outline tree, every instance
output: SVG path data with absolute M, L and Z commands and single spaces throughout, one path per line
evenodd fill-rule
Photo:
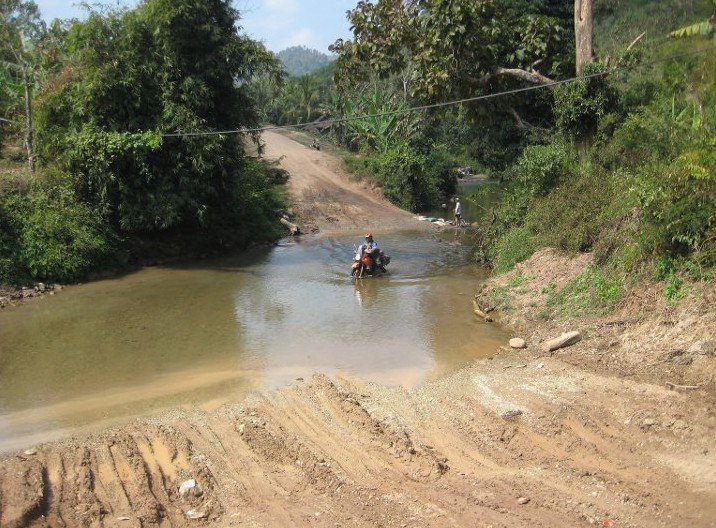
M 414 66 L 413 90 L 434 99 L 451 94 L 471 94 L 503 79 L 516 79 L 538 84 L 550 82 L 550 77 L 568 71 L 572 58 L 567 44 L 571 39 L 571 14 L 566 1 L 552 2 L 541 0 L 448 0 L 417 0 L 410 2 L 398 0 L 379 0 L 375 3 L 361 1 L 348 15 L 354 35 L 353 40 L 336 42 L 331 49 L 339 54 L 337 72 L 339 85 L 367 79 L 374 72 L 383 77 L 404 71 L 410 63 Z
M 575 0 L 574 5 L 574 17 L 576 44 L 576 75 L 581 77 L 584 73 L 585 66 L 591 63 L 593 59 L 593 0 Z
M 238 32 L 238 14 L 227 0 L 145 0 L 136 10 L 105 13 L 91 12 L 86 21 L 73 24 L 67 37 L 68 60 L 39 96 L 37 133 L 43 136 L 38 156 L 44 163 L 57 162 L 74 177 L 81 198 L 107 217 L 119 231 L 144 235 L 178 229 L 186 233 L 212 233 L 222 244 L 248 237 L 248 226 L 268 214 L 267 185 L 244 152 L 242 134 L 198 136 L 163 136 L 168 133 L 231 130 L 258 125 L 258 111 L 247 90 L 246 81 L 263 72 L 279 71 L 275 57 L 261 45 Z
M 30 171 L 34 171 L 35 161 L 32 102 L 38 65 L 38 55 L 33 52 L 33 48 L 43 37 L 46 32 L 46 26 L 40 16 L 38 7 L 33 0 L 0 0 L 0 58 L 4 67 L 19 78 L 24 94 L 25 136 L 25 143 Z

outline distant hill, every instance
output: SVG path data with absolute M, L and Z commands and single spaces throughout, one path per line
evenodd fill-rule
M 278 53 L 277 56 L 288 73 L 293 76 L 298 76 L 313 72 L 329 64 L 333 60 L 328 55 L 316 50 L 307 48 L 303 46 L 295 46 L 286 49 Z

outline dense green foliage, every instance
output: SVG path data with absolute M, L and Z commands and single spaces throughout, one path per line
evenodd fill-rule
M 409 68 L 413 92 L 435 97 L 449 95 L 474 94 L 476 89 L 491 87 L 504 75 L 497 68 L 520 69 L 529 74 L 539 63 L 541 72 L 547 75 L 557 75 L 568 72 L 573 61 L 570 45 L 573 41 L 572 22 L 572 2 L 565 0 L 554 2 L 543 0 L 468 0 L 399 2 L 380 0 L 374 3 L 362 2 L 348 14 L 355 37 L 348 41 L 338 41 L 332 48 L 339 54 L 338 69 L 341 84 L 368 77 L 376 70 L 382 76 L 404 73 Z
M 406 143 L 404 143 L 378 153 L 366 156 L 353 157 L 346 160 L 350 170 L 360 175 L 368 175 L 381 186 L 384 194 L 390 201 L 403 208 L 415 212 L 428 210 L 435 207 L 440 200 L 455 193 L 456 189 L 456 178 L 453 159 L 444 150 L 436 149 L 428 153 L 423 153 Z
M 327 66 L 331 60 L 329 56 L 317 50 L 311 49 L 304 46 L 293 46 L 279 52 L 277 56 L 285 71 L 291 76 L 300 76 L 312 73 Z
M 257 75 L 278 75 L 277 60 L 259 44 L 237 32 L 238 14 L 227 0 L 146 0 L 132 11 L 91 12 L 86 21 L 72 23 L 62 37 L 62 54 L 55 69 L 48 69 L 35 102 L 35 135 L 43 176 L 23 192 L 0 195 L 0 205 L 10 225 L 3 238 L 0 256 L 6 264 L 11 257 L 17 274 L 46 279 L 67 280 L 82 276 L 92 269 L 165 251 L 175 254 L 246 246 L 250 241 L 270 239 L 279 233 L 274 211 L 280 204 L 267 179 L 268 167 L 244 155 L 244 138 L 238 135 L 170 136 L 166 133 L 234 129 L 259 123 L 259 114 L 244 81 Z
M 487 246 L 498 270 L 505 270 L 528 257 L 539 247 L 552 246 L 571 251 L 595 250 L 598 258 L 600 281 L 611 284 L 645 268 L 657 267 L 656 279 L 667 281 L 666 295 L 670 298 L 678 297 L 685 275 L 692 280 L 713 278 L 716 263 L 716 57 L 711 54 L 668 61 L 657 69 L 646 90 L 643 78 L 638 74 L 627 78 L 596 123 L 598 130 L 593 148 L 579 161 L 576 149 L 567 142 L 579 136 L 580 131 L 567 127 L 550 138 L 546 145 L 527 148 L 508 175 L 510 186 L 502 203 L 495 212 L 497 220 L 486 232 Z M 591 280 L 591 296 L 600 283 L 593 273 L 574 286 L 576 292 Z M 682 43 L 681 51 L 699 43 Z
M 48 184 L 35 185 L 27 195 L 11 195 L 3 199 L 4 206 L 8 208 L 13 222 L 12 231 L 16 235 L 13 246 L 13 270 L 22 269 L 35 278 L 69 281 L 103 265 L 117 262 L 116 250 L 117 246 L 115 236 L 110 228 L 92 208 L 78 200 L 71 184 L 65 180 Z
M 312 122 L 320 117 L 331 113 L 330 102 L 335 96 L 335 91 L 333 83 L 333 67 L 329 65 L 313 73 L 285 79 L 279 76 L 263 75 L 254 78 L 247 88 L 257 102 L 261 112 L 260 116 L 262 120 L 280 125 Z

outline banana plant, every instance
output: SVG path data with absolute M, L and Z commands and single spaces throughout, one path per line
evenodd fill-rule
M 383 153 L 396 146 L 407 142 L 417 134 L 422 122 L 420 115 L 409 111 L 409 106 L 404 98 L 388 94 L 375 85 L 368 93 L 360 92 L 345 98 L 343 105 L 343 113 L 346 118 L 351 118 L 347 123 L 347 138 L 362 149 L 375 151 Z
M 699 35 L 708 37 L 716 33 L 716 0 L 712 0 L 714 7 L 714 12 L 709 19 L 675 30 L 669 33 L 669 37 L 678 38 L 690 37 Z

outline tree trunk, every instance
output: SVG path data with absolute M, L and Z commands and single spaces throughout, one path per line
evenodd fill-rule
M 28 166 L 31 173 L 35 171 L 34 162 L 33 127 L 32 124 L 32 102 L 31 98 L 32 94 L 31 80 L 28 72 L 29 66 L 24 59 L 25 50 L 24 39 L 24 35 L 20 31 L 20 41 L 19 54 L 16 55 L 22 74 L 22 79 L 24 87 L 25 95 L 26 132 L 25 137 L 25 143 L 27 151 L 28 161 Z
M 577 76 L 583 76 L 585 67 L 593 61 L 593 0 L 575 0 L 574 16 L 575 24 L 576 50 L 576 70 Z
M 27 65 L 22 65 L 22 74 L 25 93 L 25 103 L 26 125 L 25 143 L 26 145 L 28 160 L 28 165 L 30 172 L 34 172 L 35 168 L 34 163 L 34 147 L 33 132 L 31 88 Z

